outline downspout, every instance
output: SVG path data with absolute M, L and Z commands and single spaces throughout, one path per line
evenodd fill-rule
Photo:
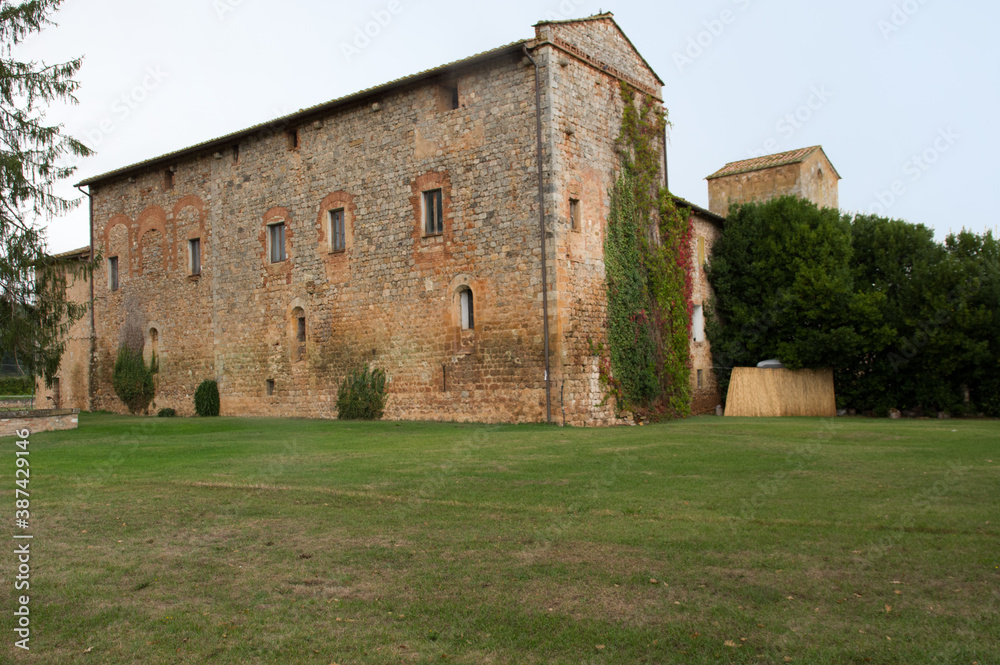
M 664 186 L 669 195 L 669 184 L 668 163 L 667 140 L 667 126 L 665 122 L 663 130 L 663 147 L 664 169 Z
M 539 224 L 541 247 L 541 269 L 543 312 L 544 360 L 545 370 L 546 414 L 546 422 L 552 423 L 549 333 L 548 286 L 547 277 L 547 243 L 545 223 L 544 191 L 543 150 L 542 136 L 540 68 L 525 44 L 522 52 L 534 67 L 535 71 L 536 125 L 536 139 L 538 179 Z
M 96 266 L 93 266 L 89 277 L 90 289 L 90 317 L 91 321 L 90 342 L 90 355 L 88 365 L 88 380 L 87 401 L 88 409 L 92 409 L 93 372 L 94 358 L 96 351 L 96 327 L 94 305 L 95 300 L 94 289 L 94 283 Z M 94 247 L 94 227 L 93 223 L 94 211 L 93 195 L 76 185 L 79 191 L 88 197 L 89 217 L 90 252 L 90 262 L 94 261 L 96 257 Z

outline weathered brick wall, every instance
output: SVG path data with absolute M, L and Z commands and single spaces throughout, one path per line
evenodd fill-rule
M 721 237 L 722 228 L 714 221 L 696 212 L 692 212 L 693 230 L 691 248 L 694 267 L 692 291 L 692 304 L 703 306 L 706 322 L 708 317 L 708 305 L 713 293 L 712 289 L 707 277 L 705 267 L 710 260 L 714 243 Z M 712 412 L 721 403 L 721 399 L 711 351 L 711 346 L 706 334 L 704 341 L 695 341 L 692 335 L 690 350 L 692 365 L 691 379 L 692 395 L 692 413 L 696 415 Z M 699 387 L 698 376 L 701 370 L 701 384 Z
M 548 228 L 552 234 L 557 267 L 551 301 L 557 316 L 554 325 L 558 342 L 553 351 L 554 418 L 576 425 L 605 425 L 617 423 L 612 404 L 600 405 L 606 396 L 599 382 L 598 357 L 591 352 L 594 345 L 606 344 L 606 289 L 603 250 L 611 191 L 620 169 L 620 157 L 616 150 L 616 140 L 620 133 L 623 110 L 619 79 L 594 63 L 605 63 L 625 71 L 662 96 L 658 82 L 612 21 L 607 19 L 573 24 L 554 24 L 539 26 L 539 38 L 577 47 L 569 52 L 544 46 L 546 69 L 545 74 L 551 96 L 547 106 L 552 183 L 547 189 Z M 570 218 L 570 199 L 579 200 L 580 219 L 575 229 Z M 585 61 L 571 55 L 576 49 L 589 55 Z
M 155 406 L 191 413 L 193 391 L 204 378 L 219 379 L 223 414 L 334 417 L 337 385 L 349 368 L 370 362 L 387 370 L 391 378 L 387 418 L 522 422 L 544 417 L 533 71 L 512 56 L 458 74 L 461 109 L 442 109 L 439 86 L 430 83 L 385 94 L 376 111 L 370 100 L 297 127 L 278 127 L 240 142 L 238 156 L 231 150 L 179 160 L 170 190 L 160 168 L 95 187 L 95 235 L 106 256 L 120 255 L 121 290 L 109 291 L 106 260 L 95 281 L 98 348 L 95 364 L 94 408 L 122 410 L 109 385 L 114 354 L 127 320 L 143 331 L 147 354 L 152 344 L 150 330 L 157 330 L 160 368 Z M 421 224 L 421 191 L 440 186 L 444 194 L 444 234 L 426 238 Z M 345 208 L 346 250 L 330 252 L 327 211 Z M 474 290 L 475 331 L 460 332 L 457 291 L 465 286 Z M 287 261 L 269 262 L 267 224 L 285 223 Z M 201 237 L 203 264 L 201 277 L 188 276 L 187 240 Z M 301 313 L 307 320 L 307 342 L 296 341 L 296 319 Z M 289 149 L 287 129 L 298 129 L 298 148 Z M 267 395 L 267 380 L 275 381 L 273 395 Z
M 35 405 L 41 408 L 64 408 L 85 410 L 89 409 L 91 336 L 91 318 L 89 310 L 84 316 L 73 324 L 64 340 L 65 348 L 56 379 L 52 386 L 46 386 L 43 379 L 36 380 Z M 84 275 L 77 275 L 75 270 L 67 268 L 67 300 L 77 304 L 87 304 L 90 300 L 90 287 L 89 278 Z M 61 269 L 57 264 L 56 269 Z
M 29 436 L 41 432 L 58 431 L 78 428 L 79 411 L 68 409 L 60 410 L 44 410 L 30 411 L 0 412 L 0 437 L 9 436 L 17 436 L 17 432 L 26 430 L 29 432 Z

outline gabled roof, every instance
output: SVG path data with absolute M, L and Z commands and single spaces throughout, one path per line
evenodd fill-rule
M 610 20 L 615 27 L 661 86 L 665 85 L 664 81 L 656 72 L 616 21 L 612 12 L 604 12 L 588 17 L 576 19 L 541 21 L 533 26 L 536 28 L 547 25 L 562 25 L 606 20 Z
M 89 186 L 131 172 L 157 165 L 165 165 L 184 157 L 230 145 L 244 138 L 263 132 L 283 127 L 291 127 L 344 106 L 382 95 L 388 92 L 408 86 L 427 79 L 433 79 L 455 68 L 472 65 L 508 54 L 521 52 L 525 46 L 530 44 L 530 40 L 521 40 L 504 46 L 477 54 L 470 57 L 427 70 L 320 104 L 300 110 L 294 113 L 173 152 L 162 155 L 83 180 L 76 186 Z
M 842 179 L 823 150 L 822 146 L 818 145 L 806 148 L 729 163 L 717 172 L 707 177 L 707 180 L 783 166 L 792 164 L 801 163 L 818 151 L 826 158 L 838 179 Z
M 720 226 L 724 224 L 726 220 L 724 216 L 717 214 L 699 206 L 678 196 L 672 196 L 676 205 L 687 208 L 693 212 L 699 214 L 707 219 L 720 225 Z
M 91 248 L 87 246 L 81 248 L 53 255 L 51 258 L 59 260 L 69 260 L 73 259 L 86 260 L 90 258 Z

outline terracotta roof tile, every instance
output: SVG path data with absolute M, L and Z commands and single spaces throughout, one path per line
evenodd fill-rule
M 818 145 L 810 147 L 729 163 L 717 172 L 707 177 L 708 180 L 728 176 L 798 163 L 802 162 L 817 151 L 823 151 L 822 147 Z

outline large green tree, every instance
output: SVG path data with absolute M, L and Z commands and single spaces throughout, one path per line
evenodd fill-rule
M 53 184 L 75 173 L 69 157 L 90 155 L 88 147 L 64 133 L 63 125 L 46 123 L 46 110 L 54 103 L 76 103 L 74 93 L 79 84 L 73 79 L 81 65 L 81 58 L 52 66 L 43 62 L 22 62 L 15 57 L 16 46 L 51 23 L 51 16 L 63 0 L 39 0 L 17 3 L 0 3 L 0 350 L 14 358 L 21 370 L 50 379 L 58 368 L 63 349 L 61 338 L 73 321 L 83 316 L 85 305 L 67 301 L 65 286 L 67 272 L 77 268 L 72 264 L 57 265 L 47 252 L 41 224 L 72 209 L 80 202 L 55 195 Z
M 795 197 L 784 197 L 764 203 L 755 203 L 734 207 L 727 220 L 724 234 L 715 245 L 708 274 L 716 294 L 707 326 L 723 391 L 728 385 L 730 367 L 753 366 L 764 359 L 777 358 L 791 368 L 831 368 L 839 372 L 851 371 L 859 358 L 879 351 L 889 339 L 890 332 L 882 321 L 880 311 L 885 299 L 878 293 L 856 293 L 851 265 L 853 256 L 850 219 L 831 209 L 819 209 L 814 203 Z
M 791 367 L 833 367 L 840 405 L 883 414 L 893 408 L 964 414 L 982 412 L 1000 416 L 1000 245 L 990 232 L 980 235 L 964 231 L 938 243 L 928 227 L 869 215 L 845 216 L 799 199 L 785 198 L 762 204 L 743 205 L 731 211 L 723 237 L 715 246 L 709 273 L 716 295 L 709 331 L 717 367 L 752 366 L 764 358 L 777 357 Z M 725 385 L 729 372 L 719 371 Z

